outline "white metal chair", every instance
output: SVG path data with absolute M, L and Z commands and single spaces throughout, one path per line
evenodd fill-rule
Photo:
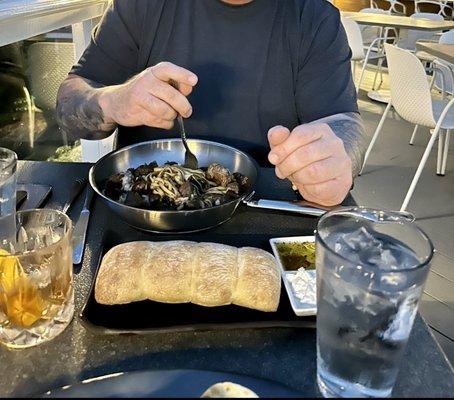
M 353 19 L 347 18 L 342 18 L 342 22 L 346 32 L 348 41 L 352 52 L 353 74 L 355 78 L 356 74 L 356 63 L 362 62 L 363 64 L 359 80 L 356 85 L 357 89 L 357 92 L 359 92 L 364 76 L 367 65 L 371 60 L 383 60 L 385 56 L 384 51 L 383 44 L 389 38 L 385 37 L 379 37 L 373 40 L 366 51 L 363 44 L 363 39 L 359 25 Z
M 376 38 L 384 36 L 384 31 L 388 29 L 381 27 L 377 26 L 373 26 L 365 25 L 360 27 L 361 32 L 363 40 L 363 44 L 369 46 Z M 360 9 L 360 13 L 379 14 L 383 14 L 387 15 L 388 13 L 387 11 L 379 8 L 375 8 L 370 8 Z
M 416 53 L 416 43 L 421 40 L 426 41 L 434 41 L 438 39 L 435 33 L 416 30 L 401 29 L 400 31 L 399 38 L 397 42 L 397 46 L 403 49 L 409 50 Z M 442 15 L 437 14 L 433 13 L 414 13 L 410 18 L 419 19 L 440 20 L 444 19 Z
M 391 14 L 406 15 L 407 13 L 407 9 L 406 5 L 401 2 L 397 0 L 385 0 L 386 2 L 390 4 L 390 6 L 387 11 Z
M 439 8 L 439 14 L 446 18 L 451 17 L 452 17 L 453 8 L 444 0 L 416 0 L 414 1 L 415 5 L 415 12 L 420 14 L 421 10 L 421 5 L 430 5 L 435 6 Z
M 430 41 L 437 42 L 437 34 L 410 30 L 402 30 L 400 39 L 397 44 L 398 46 L 414 52 L 421 62 L 423 62 L 428 72 L 434 71 L 434 75 L 438 77 L 436 81 L 433 81 L 433 85 L 437 82 L 442 86 L 450 81 L 446 75 L 446 69 L 437 61 L 435 56 L 429 54 L 423 51 L 418 51 L 415 44 L 419 41 Z M 427 13 L 414 13 L 411 18 L 422 18 L 434 20 L 443 20 L 443 16 L 441 14 Z M 410 140 L 410 145 L 413 145 L 418 129 L 418 125 L 416 125 Z M 444 87 L 442 88 L 443 95 L 446 93 Z M 441 84 L 442 80 L 443 84 Z
M 454 96 L 454 64 L 449 63 L 445 61 L 438 59 L 434 59 L 431 69 L 433 72 L 433 78 L 431 88 L 434 87 L 439 90 L 442 94 L 444 100 L 448 96 Z M 441 35 L 439 42 L 441 44 L 454 44 L 454 29 Z M 416 125 L 410 140 L 410 145 L 413 145 L 419 127 Z M 418 53 L 415 54 L 418 56 Z
M 384 39 L 376 42 L 376 46 L 371 50 L 377 54 L 381 54 L 384 56 L 384 52 L 382 46 L 384 42 L 387 42 L 387 38 L 394 40 L 397 38 L 397 33 L 395 29 L 391 28 L 386 28 L 375 26 L 370 26 L 367 25 L 360 27 L 364 45 L 367 49 L 373 43 L 375 39 L 380 38 Z M 373 86 L 373 90 L 375 90 L 377 78 L 380 73 L 380 84 L 378 85 L 379 89 L 383 83 L 383 73 L 382 69 L 383 65 L 384 57 L 380 57 L 378 61 L 378 69 L 376 69 L 375 74 Z M 388 15 L 388 11 L 378 8 L 366 8 L 359 11 L 363 13 L 376 14 L 384 14 Z
M 375 132 L 367 151 L 362 169 L 364 169 L 372 149 L 382 129 L 390 109 L 394 107 L 397 113 L 405 120 L 411 123 L 433 129 L 432 135 L 427 146 L 403 203 L 401 207 L 402 212 L 406 210 L 434 144 L 438 138 L 438 151 L 437 174 L 445 175 L 449 146 L 450 130 L 454 128 L 454 110 L 450 110 L 454 104 L 454 98 L 450 101 L 433 100 L 431 96 L 430 85 L 423 66 L 417 57 L 410 52 L 391 45 L 385 44 L 391 89 L 391 100 L 387 107 Z M 442 130 L 446 130 L 444 147 Z
M 454 64 L 448 62 L 443 60 L 438 59 L 435 61 L 434 80 L 434 86 L 438 89 L 443 93 L 451 96 L 454 95 Z M 453 45 L 454 43 L 454 29 L 444 33 L 440 36 L 439 43 Z
M 368 6 L 372 9 L 379 9 L 378 3 L 374 0 L 370 0 L 370 6 Z

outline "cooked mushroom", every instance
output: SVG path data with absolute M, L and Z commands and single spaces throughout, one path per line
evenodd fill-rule
M 133 169 L 133 175 L 136 177 L 145 176 L 153 172 L 153 170 L 159 165 L 155 162 L 153 162 L 149 164 L 144 164 L 135 169 Z
M 207 170 L 206 175 L 208 179 L 212 180 L 219 185 L 222 186 L 226 187 L 232 180 L 232 175 L 231 175 L 229 170 L 221 165 L 216 163 L 209 165 L 208 169 Z
M 231 174 L 228 169 L 219 164 L 212 164 L 207 168 L 194 170 L 174 163 L 167 163 L 160 167 L 155 162 L 127 170 L 124 174 L 113 175 L 106 183 L 104 193 L 115 201 L 135 207 L 157 210 L 186 210 L 202 209 L 220 205 L 237 198 L 248 189 L 248 179 L 239 173 Z
M 249 189 L 250 183 L 249 178 L 242 174 L 237 172 L 236 171 L 233 175 L 233 177 L 238 184 L 240 188 L 240 191 L 243 192 L 247 191 Z
M 232 192 L 236 194 L 239 194 L 240 188 L 239 184 L 236 182 L 232 182 L 227 185 L 227 187 L 228 191 Z

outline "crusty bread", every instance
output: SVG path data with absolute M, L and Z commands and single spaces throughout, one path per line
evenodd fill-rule
M 148 265 L 148 258 L 153 252 L 154 243 L 148 242 L 131 242 L 114 247 L 104 256 L 101 267 L 99 271 L 95 285 L 96 302 L 103 304 L 126 304 L 131 302 L 145 300 L 147 296 L 142 290 L 142 265 Z
M 277 309 L 275 300 L 279 301 L 280 293 L 280 273 L 277 267 L 274 257 L 269 253 L 257 248 L 246 247 L 239 249 L 238 262 L 239 267 L 237 284 L 233 301 L 234 304 L 245 307 L 249 307 L 249 304 L 254 304 L 256 309 L 268 312 L 274 311 Z M 275 284 L 279 281 L 279 285 Z
M 191 301 L 191 283 L 193 267 L 195 262 L 193 254 L 194 242 L 182 241 L 169 241 L 160 243 L 154 242 L 153 253 L 145 258 L 148 262 L 138 266 L 142 271 L 142 283 L 143 291 L 147 294 L 147 298 L 157 301 L 169 303 L 186 303 Z
M 197 252 L 192 281 L 192 295 L 191 302 L 197 304 L 210 307 L 215 306 L 227 305 L 232 303 L 233 291 L 236 285 L 238 265 L 237 267 L 238 248 L 219 244 L 209 243 L 199 243 L 197 247 Z
M 241 385 L 229 382 L 222 382 L 211 386 L 202 394 L 201 398 L 258 398 L 257 394 L 251 390 Z
M 254 248 L 238 248 L 214 243 L 198 243 L 187 241 L 169 241 L 167 242 L 134 242 L 120 245 L 110 250 L 103 258 L 95 286 L 95 298 L 98 303 L 107 305 L 124 304 L 147 299 L 167 303 L 183 303 L 190 302 L 204 306 L 211 307 L 232 304 L 268 312 L 276 311 L 279 303 L 281 285 L 280 274 L 273 256 L 263 250 Z

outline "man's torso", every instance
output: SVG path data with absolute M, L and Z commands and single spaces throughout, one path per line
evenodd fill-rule
M 282 125 L 292 129 L 299 124 L 341 112 L 356 111 L 356 100 L 351 80 L 348 56 L 349 50 L 344 35 L 340 34 L 340 24 L 337 11 L 325 0 L 255 0 L 243 6 L 230 6 L 220 0 L 128 0 L 127 4 L 117 0 L 90 47 L 72 72 L 106 85 L 121 83 L 148 67 L 166 60 L 198 74 L 199 82 L 189 97 L 194 113 L 186 122 L 187 133 L 191 137 L 223 142 L 248 152 L 260 162 L 265 160 L 268 151 L 267 132 L 273 126 Z M 123 146 L 157 138 L 179 136 L 176 127 L 170 132 L 147 127 L 119 128 L 119 145 Z
M 168 61 L 188 69 L 198 75 L 200 81 L 189 98 L 194 110 L 192 117 L 184 122 L 189 136 L 222 141 L 252 153 L 260 159 L 266 155 L 267 130 L 274 125 L 295 126 L 298 121 L 294 98 L 294 76 L 293 69 L 297 67 L 297 53 L 299 44 L 287 37 L 288 25 L 283 22 L 292 16 L 283 15 L 289 8 L 279 6 L 279 0 L 259 0 L 242 7 L 232 7 L 215 0 L 187 1 L 166 0 L 151 9 L 160 11 L 157 29 L 148 31 L 143 39 L 142 59 L 138 69 L 143 69 L 163 61 Z M 140 141 L 179 135 L 175 127 L 171 132 L 145 127 L 132 128 L 120 128 L 119 144 L 122 146 Z M 157 18 L 157 14 L 150 16 L 151 20 Z

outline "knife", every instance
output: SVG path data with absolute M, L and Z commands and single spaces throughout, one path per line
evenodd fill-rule
M 250 200 L 254 193 L 246 198 L 245 198 L 243 202 L 250 207 L 268 209 L 282 211 L 292 212 L 306 215 L 315 216 L 320 216 L 337 207 L 325 207 L 312 203 L 305 201 L 292 201 L 270 200 L 264 199 L 254 200 Z
M 82 257 L 84 252 L 86 236 L 89 221 L 90 213 L 90 205 L 93 199 L 94 191 L 89 187 L 88 187 L 83 207 L 78 220 L 75 226 L 73 234 L 73 264 L 80 264 L 82 261 Z
M 87 180 L 85 179 L 77 179 L 73 184 L 73 185 L 71 189 L 69 197 L 65 204 L 63 205 L 62 210 L 63 213 L 67 214 L 69 210 L 74 202 L 76 200 L 87 184 Z

